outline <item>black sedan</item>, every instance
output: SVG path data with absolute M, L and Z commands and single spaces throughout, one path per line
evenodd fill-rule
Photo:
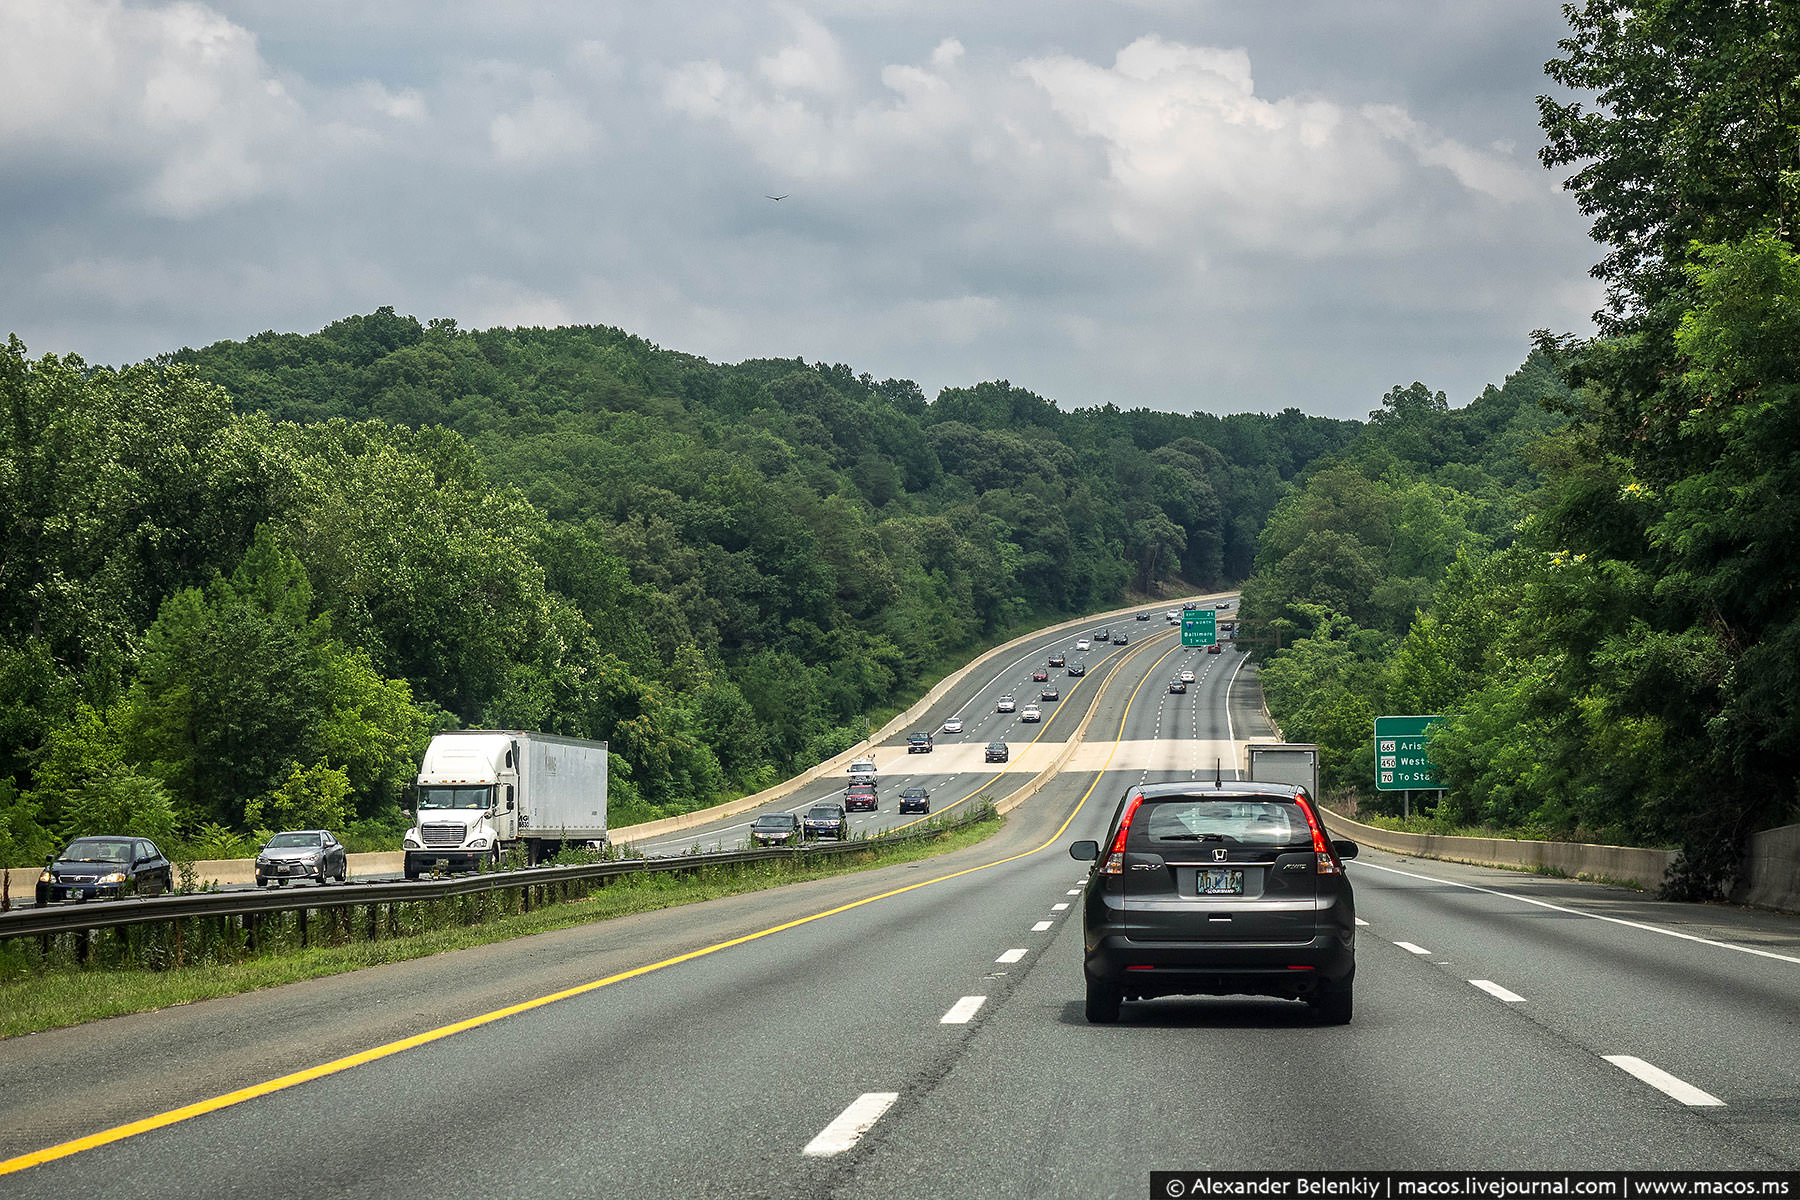
M 910 813 L 930 813 L 930 804 L 928 791 L 923 786 L 908 786 L 902 793 L 899 802 L 899 812 L 903 814 Z
M 129 894 L 156 895 L 172 889 L 172 864 L 150 839 L 126 836 L 91 836 L 74 839 L 57 858 L 49 859 L 36 887 L 36 902 L 40 905 L 56 900 L 71 899 L 79 901 L 100 898 L 118 898 Z
M 797 843 L 801 840 L 800 819 L 792 812 L 772 812 L 759 815 L 750 826 L 749 838 L 752 845 L 781 845 Z
M 802 819 L 802 826 L 806 836 L 812 838 L 830 837 L 835 840 L 844 840 L 846 828 L 846 815 L 843 806 L 835 803 L 822 803 L 815 805 L 807 811 Z
M 1085 663 L 1081 661 L 1076 661 L 1069 664 L 1067 668 L 1067 674 L 1072 677 L 1081 677 L 1085 675 Z
M 1077 861 L 1098 861 L 1089 876 L 1083 899 L 1087 1020 L 1098 1023 L 1118 1021 L 1122 1001 L 1176 995 L 1266 994 L 1305 1001 L 1323 1023 L 1350 1022 L 1355 968 L 1355 899 L 1342 862 L 1357 855 L 1355 842 L 1329 839 L 1320 815 L 1302 788 L 1269 782 L 1226 781 L 1215 784 L 1184 782 L 1145 785 L 1126 791 L 1113 816 L 1105 841 L 1075 841 L 1069 851 Z
M 277 832 L 259 851 L 255 861 L 255 881 L 260 888 L 272 881 L 283 887 L 291 879 L 307 878 L 324 886 L 332 877 L 341 883 L 347 879 L 347 850 L 330 832 L 321 830 Z

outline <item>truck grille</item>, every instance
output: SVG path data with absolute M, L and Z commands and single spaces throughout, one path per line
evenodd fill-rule
M 421 826 L 422 840 L 427 847 L 461 847 L 466 836 L 466 827 L 460 824 L 448 823 L 428 823 Z

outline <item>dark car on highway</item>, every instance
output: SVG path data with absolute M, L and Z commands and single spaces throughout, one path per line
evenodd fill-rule
M 1113 635 L 1112 642 L 1115 645 L 1123 646 L 1128 644 L 1129 638 L 1127 634 L 1122 631 Z
M 1079 660 L 1069 664 L 1067 668 L 1067 674 L 1072 677 L 1080 677 L 1085 675 L 1085 663 Z
M 931 734 L 920 731 L 909 734 L 908 745 L 908 753 L 931 753 L 933 749 L 933 742 Z
M 1053 702 L 1059 700 L 1060 696 L 1060 691 L 1055 685 L 1047 686 L 1041 690 L 1040 695 L 1041 701 Z
M 317 830 L 276 832 L 259 850 L 254 863 L 255 882 L 260 888 L 272 881 L 283 887 L 291 879 L 312 879 L 323 886 L 333 877 L 340 883 L 347 880 L 347 850 L 329 831 Z
M 1049 654 L 1047 665 L 1052 668 L 1062 668 L 1065 664 L 1065 655 L 1060 652 Z
M 1178 677 L 1170 680 L 1168 687 L 1169 693 L 1185 693 L 1187 689 L 1187 685 L 1185 681 Z
M 845 790 L 843 806 L 846 811 L 864 810 L 873 812 L 878 810 L 878 800 L 875 785 L 868 783 L 853 783 Z
M 1302 788 L 1270 782 L 1228 781 L 1215 784 L 1184 782 L 1147 785 L 1129 790 L 1117 806 L 1104 841 L 1077 841 L 1069 847 L 1073 859 L 1096 862 L 1083 893 L 1085 1013 L 1091 1023 L 1117 1021 L 1123 1001 L 1178 995 L 1255 994 L 1304 1000 L 1324 1023 L 1346 1024 L 1352 1017 L 1355 933 L 1354 897 L 1342 862 L 1358 853 L 1355 842 L 1329 839 L 1319 813 Z
M 1136 615 L 1136 620 L 1142 622 L 1148 622 L 1151 618 L 1151 614 L 1148 612 L 1141 612 Z
M 995 741 L 987 744 L 985 752 L 985 761 L 989 763 L 1006 763 L 1009 758 L 1009 750 L 1007 742 Z
M 910 813 L 929 813 L 930 809 L 929 793 L 925 787 L 915 785 L 904 788 L 899 801 L 899 812 L 903 814 Z
M 172 864 L 149 838 L 98 835 L 73 839 L 58 857 L 48 860 L 36 887 L 35 897 L 37 904 L 66 899 L 83 900 L 122 897 L 129 894 L 157 895 L 172 889 Z
M 752 845 L 780 845 L 796 843 L 802 840 L 800 820 L 793 812 L 773 812 L 758 815 L 750 827 L 749 838 Z
M 830 837 L 835 840 L 842 840 L 845 836 L 847 822 L 844 806 L 834 803 L 820 803 L 810 808 L 802 819 L 802 827 L 805 836 L 812 838 Z

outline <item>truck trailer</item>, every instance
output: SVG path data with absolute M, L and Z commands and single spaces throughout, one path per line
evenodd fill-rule
M 567 844 L 603 848 L 607 843 L 608 744 L 533 732 L 502 730 L 470 730 L 436 734 L 427 748 L 414 788 L 414 826 L 404 837 L 404 874 L 409 880 L 436 868 L 467 871 L 498 865 L 509 849 L 522 846 L 529 866 L 550 859 Z

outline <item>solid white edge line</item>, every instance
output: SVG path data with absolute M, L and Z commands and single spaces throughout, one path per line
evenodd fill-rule
M 818 1157 L 832 1156 L 850 1149 L 898 1099 L 898 1092 L 873 1092 L 864 1094 L 854 1101 L 803 1149 L 803 1155 Z
M 1468 980 L 1472 985 L 1502 1001 L 1510 1003 L 1523 1003 L 1525 998 L 1490 980 L 1478 979 Z
M 957 1001 L 940 1020 L 940 1024 L 968 1024 L 986 1001 L 987 997 L 983 996 L 965 996 Z
M 1602 1057 L 1607 1061 L 1685 1105 L 1696 1107 L 1725 1106 L 1723 1101 L 1639 1058 L 1627 1055 L 1607 1055 Z
M 1799 957 L 1714 940 L 1648 924 L 1590 912 L 1528 897 L 1458 881 L 1411 872 L 1366 862 L 1357 862 L 1357 866 L 1511 899 L 1554 911 L 1575 915 L 1714 947 L 1800 965 Z
M 1032 928 L 1032 932 L 1043 932 L 1052 928 L 1053 922 L 1046 920 L 1034 924 Z
M 1395 941 L 1395 945 L 1416 955 L 1427 956 L 1432 952 L 1411 942 Z
M 1015 948 L 1008 950 L 996 959 L 996 963 L 1010 964 L 1019 962 L 1029 951 L 1024 948 Z

